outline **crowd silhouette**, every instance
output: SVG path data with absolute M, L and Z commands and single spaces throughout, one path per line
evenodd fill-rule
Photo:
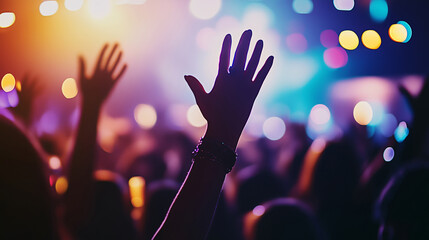
M 32 131 L 32 118 L 33 100 L 43 91 L 36 78 L 24 77 L 19 95 L 19 104 L 0 115 L 0 239 L 236 239 L 250 240 L 273 239 L 325 240 L 348 239 L 371 239 L 390 240 L 429 239 L 429 166 L 427 162 L 427 149 L 429 84 L 426 79 L 419 95 L 414 97 L 401 85 L 400 90 L 412 109 L 413 117 L 409 135 L 402 143 L 390 144 L 396 151 L 395 161 L 386 164 L 381 156 L 384 148 L 371 146 L 371 137 L 358 137 L 366 127 L 358 126 L 334 140 L 320 139 L 312 140 L 307 137 L 304 127 L 299 124 L 288 125 L 290 136 L 274 146 L 266 139 L 258 139 L 253 147 L 236 148 L 258 94 L 266 79 L 269 85 L 269 73 L 274 61 L 274 56 L 268 57 L 258 71 L 264 41 L 258 40 L 249 59 L 248 54 L 253 31 L 245 30 L 240 39 L 231 64 L 230 59 L 232 38 L 229 34 L 225 36 L 221 50 L 217 75 L 212 89 L 208 93 L 196 77 L 189 75 L 184 76 L 207 123 L 207 131 L 197 145 L 182 131 L 154 135 L 154 147 L 145 152 L 132 151 L 139 146 L 133 137 L 124 138 L 117 148 L 124 153 L 112 169 L 99 171 L 98 166 L 100 148 L 97 142 L 97 130 L 103 105 L 126 71 L 127 65 L 123 63 L 119 44 L 103 45 L 93 71 L 89 74 L 84 56 L 79 57 L 79 87 L 81 96 L 79 121 L 75 134 L 72 148 L 63 170 L 68 183 L 64 194 L 55 192 L 52 176 L 48 158 L 65 148 L 66 141 L 55 141 L 47 137 L 37 137 Z M 139 205 L 132 201 L 127 180 L 137 176 L 142 177 L 147 187 L 142 190 Z M 256 152 L 252 165 L 243 160 L 246 151 Z

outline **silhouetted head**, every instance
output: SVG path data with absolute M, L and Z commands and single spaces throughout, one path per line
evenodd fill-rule
M 30 139 L 21 128 L 9 120 L 0 115 L 0 224 L 0 239 L 10 239 L 11 237 L 15 239 L 54 239 L 53 212 L 52 202 L 50 194 L 48 182 L 44 172 L 44 167 L 41 155 L 37 148 L 36 142 Z
M 240 171 L 238 175 L 239 181 L 236 204 L 237 204 L 237 209 L 239 214 L 243 214 L 251 210 L 256 206 L 265 202 L 279 197 L 283 197 L 285 193 L 283 184 L 280 178 L 276 176 L 273 172 L 265 169 L 260 169 L 252 167 L 248 167 Z
M 379 235 L 379 239 L 384 240 L 396 240 L 409 239 L 418 240 L 429 239 L 429 163 L 416 163 L 405 168 L 395 175 L 386 186 L 381 195 L 378 205 L 378 212 L 381 222 Z
M 258 206 L 246 217 L 248 221 L 245 221 L 251 225 L 246 228 L 250 231 L 246 235 L 248 240 L 293 240 L 297 239 L 302 240 L 313 240 L 322 239 L 320 230 L 316 219 L 310 209 L 298 200 L 288 198 L 284 199 L 277 199 Z M 250 219 L 253 217 L 255 219 L 252 224 Z
M 164 219 L 168 211 L 171 204 L 179 189 L 180 185 L 172 180 L 167 180 L 150 183 L 148 187 L 148 196 L 146 209 L 145 216 L 145 224 L 143 232 L 144 239 L 150 239 L 155 233 L 160 226 Z

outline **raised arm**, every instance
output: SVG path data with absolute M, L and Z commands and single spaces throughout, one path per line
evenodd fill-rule
M 102 49 L 93 73 L 89 78 L 86 74 L 86 64 L 83 57 L 79 57 L 80 81 L 80 90 L 82 94 L 82 99 L 81 112 L 75 144 L 70 160 L 69 167 L 69 187 L 65 197 L 66 211 L 66 224 L 74 235 L 87 220 L 91 208 L 93 197 L 93 173 L 95 162 L 95 157 L 97 129 L 97 125 L 101 108 L 103 104 L 118 81 L 126 70 L 126 65 L 123 65 L 120 71 L 116 73 L 122 54 L 121 52 L 112 60 L 117 50 L 119 44 L 115 44 L 107 57 L 105 56 L 108 46 L 106 43 Z
M 250 114 L 253 104 L 264 81 L 273 63 L 273 56 L 269 57 L 259 72 L 254 77 L 260 58 L 263 46 L 262 40 L 258 41 L 246 68 L 247 55 L 252 34 L 251 30 L 247 30 L 242 35 L 235 54 L 232 66 L 230 68 L 231 35 L 227 35 L 224 40 L 220 56 L 218 74 L 213 88 L 208 94 L 200 83 L 194 76 L 184 76 L 194 95 L 201 112 L 208 122 L 207 132 L 194 153 L 193 164 L 161 227 L 152 239 L 204 239 L 209 228 L 226 174 L 235 163 L 235 150 L 241 134 Z

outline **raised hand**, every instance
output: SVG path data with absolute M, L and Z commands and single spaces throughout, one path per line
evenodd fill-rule
M 197 103 L 203 115 L 208 122 L 208 127 L 206 135 L 223 142 L 233 149 L 235 149 L 239 138 L 244 127 L 248 119 L 254 102 L 265 79 L 273 63 L 273 56 L 269 57 L 261 69 L 254 78 L 263 47 L 263 41 L 259 40 L 256 44 L 254 51 L 246 67 L 246 63 L 247 55 L 252 34 L 252 30 L 247 30 L 242 35 L 236 50 L 232 66 L 230 67 L 231 35 L 228 34 L 224 39 L 219 62 L 219 68 L 213 89 L 208 94 L 204 89 L 199 80 L 192 76 L 184 76 L 195 97 Z
M 86 66 L 84 58 L 81 56 L 79 57 L 80 87 L 82 92 L 83 98 L 83 104 L 92 106 L 96 107 L 100 107 L 107 98 L 117 82 L 122 76 L 127 68 L 127 64 L 124 64 L 118 74 L 115 74 L 115 70 L 116 70 L 118 66 L 122 56 L 122 51 L 119 52 L 112 64 L 112 59 L 119 46 L 118 43 L 114 45 L 106 60 L 105 53 L 108 48 L 108 44 L 105 44 L 102 49 L 100 53 L 93 73 L 91 77 L 87 77 L 86 72 Z

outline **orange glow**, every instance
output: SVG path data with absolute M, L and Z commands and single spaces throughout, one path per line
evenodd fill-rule
M 16 18 L 14 13 L 10 12 L 5 12 L 0 14 L 0 28 L 7 28 L 11 26 L 15 23 Z
M 1 85 L 2 89 L 6 92 L 10 92 L 15 88 L 15 84 L 16 82 L 15 78 L 11 73 L 7 73 L 2 79 L 1 81 Z
M 373 117 L 373 111 L 371 106 L 368 102 L 364 101 L 359 101 L 355 106 L 353 112 L 353 114 L 355 121 L 361 125 L 368 125 L 371 121 Z
M 146 129 L 150 129 L 156 124 L 157 118 L 157 114 L 155 109 L 153 106 L 146 104 L 140 104 L 135 107 L 134 114 L 135 121 L 138 123 L 141 128 Z
M 65 193 L 67 191 L 68 187 L 68 183 L 67 179 L 63 176 L 58 178 L 55 184 L 55 189 L 57 193 L 61 195 Z
M 63 82 L 62 87 L 62 92 L 65 98 L 70 99 L 75 98 L 78 92 L 76 81 L 72 78 L 68 78 Z
M 144 203 L 145 179 L 144 181 L 144 178 L 139 176 L 135 176 L 135 177 L 130 178 L 129 183 L 128 181 L 130 192 L 131 202 L 134 207 L 137 208 L 143 207 Z

